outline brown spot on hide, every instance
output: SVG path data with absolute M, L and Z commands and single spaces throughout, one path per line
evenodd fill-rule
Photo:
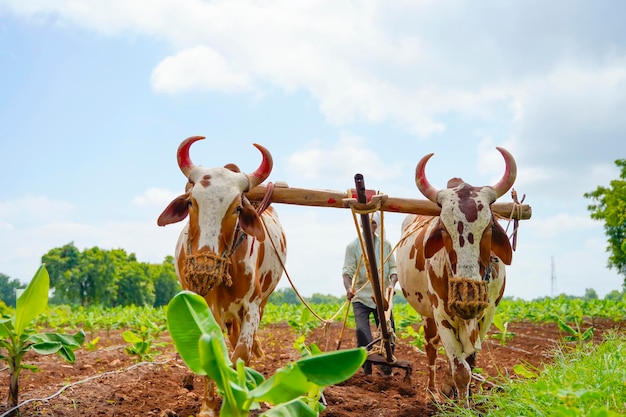
M 268 270 L 261 278 L 261 287 L 262 293 L 266 293 L 268 291 L 272 284 L 272 273 Z
M 439 299 L 436 294 L 428 293 L 429 298 L 430 302 L 433 307 L 433 309 L 436 309 L 438 307 L 439 303 Z
M 461 221 L 460 220 L 457 224 L 457 230 L 459 234 L 462 234 L 464 229 L 464 223 Z
M 468 222 L 473 222 L 477 219 L 478 215 L 478 210 L 476 204 L 475 198 L 477 194 L 475 188 L 468 184 L 464 184 L 456 191 L 459 201 L 459 208 L 464 214 Z
M 468 369 L 464 366 L 463 366 L 461 361 L 457 358 L 454 359 L 455 366 L 454 381 L 456 386 L 458 390 L 462 392 L 466 392 L 470 381 L 470 375 Z M 465 397 L 465 394 L 458 393 L 461 397 Z
M 282 253 L 285 253 L 286 251 L 286 247 L 287 243 L 286 241 L 286 237 L 285 233 L 281 231 L 280 246 L 279 244 Z
M 447 328 L 448 329 L 454 329 L 454 328 L 450 322 L 446 319 L 444 319 L 441 323 L 443 327 Z
M 446 277 L 441 277 L 437 276 L 431 266 L 429 269 L 429 277 L 431 285 L 435 293 L 443 300 L 447 299 L 448 287 L 448 281 Z
M 476 328 L 474 328 L 471 333 L 469 339 L 473 346 L 475 344 L 478 338 L 478 329 Z
M 418 291 L 416 294 L 417 296 L 418 302 L 420 302 L 421 303 L 423 299 L 424 298 L 423 293 Z
M 459 237 L 459 246 L 462 247 L 464 246 L 465 240 L 463 236 L 461 234 Z
M 474 237 L 473 233 L 470 232 L 468 235 L 468 241 L 472 246 L 474 243 Z
M 419 244 L 419 247 L 424 247 L 423 254 L 424 258 L 428 259 L 434 256 L 439 250 L 445 246 L 445 241 L 449 239 L 449 235 L 442 222 L 439 220 L 438 225 L 435 229 L 431 231 L 427 237 L 423 235 L 421 240 L 416 240 L 416 244 Z M 420 243 L 425 240 L 423 245 Z M 424 230 L 424 235 L 427 233 Z
M 206 188 L 210 185 L 210 182 L 211 176 L 207 174 L 206 176 L 205 174 L 200 182 L 201 185 Z
M 424 248 L 425 228 L 418 233 L 415 242 L 411 249 L 411 258 L 415 258 L 415 268 L 419 271 L 426 271 L 426 266 L 425 251 L 419 249 Z

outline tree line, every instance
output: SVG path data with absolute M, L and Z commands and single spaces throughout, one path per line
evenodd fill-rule
M 62 304 L 87 306 L 98 305 L 106 307 L 126 306 L 130 305 L 159 307 L 167 304 L 173 296 L 182 289 L 176 275 L 173 256 L 167 256 L 161 264 L 154 264 L 137 261 L 135 254 L 129 254 L 123 249 L 104 250 L 97 247 L 90 248 L 80 251 L 72 242 L 60 247 L 52 249 L 42 256 L 42 261 L 46 266 L 50 276 L 50 288 L 52 292 L 49 304 Z M 15 307 L 15 290 L 27 287 L 15 279 L 11 280 L 6 274 L 0 274 L 0 296 L 7 306 Z

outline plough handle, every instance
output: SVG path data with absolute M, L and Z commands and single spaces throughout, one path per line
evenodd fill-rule
M 391 347 L 390 336 L 385 315 L 384 301 L 376 261 L 374 243 L 370 220 L 368 212 L 360 215 L 363 229 L 363 233 L 370 269 L 370 283 L 372 286 L 376 304 L 379 324 L 385 349 L 386 360 L 389 364 L 393 362 L 393 355 Z M 367 201 L 364 179 L 362 174 L 356 174 L 354 178 L 356 187 L 357 199 L 359 203 L 366 203 Z M 384 244 L 381 237 L 381 245 Z

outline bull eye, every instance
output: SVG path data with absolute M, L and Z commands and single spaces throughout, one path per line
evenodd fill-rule
M 243 211 L 243 207 L 241 206 L 237 206 L 234 211 L 235 212 L 233 213 L 238 215 L 242 213 Z

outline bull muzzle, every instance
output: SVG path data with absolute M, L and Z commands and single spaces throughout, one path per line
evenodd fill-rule
M 191 254 L 186 254 L 183 266 L 183 274 L 187 285 L 187 289 L 196 293 L 202 296 L 206 296 L 216 285 L 224 285 L 228 287 L 232 285 L 232 279 L 229 271 L 231 263 L 230 258 L 219 256 L 213 253 L 206 253 Z
M 449 278 L 449 284 L 448 303 L 450 310 L 463 319 L 467 320 L 475 318 L 482 314 L 482 313 L 488 305 L 488 283 L 483 280 L 479 281 L 468 278 L 456 277 L 454 278 Z

